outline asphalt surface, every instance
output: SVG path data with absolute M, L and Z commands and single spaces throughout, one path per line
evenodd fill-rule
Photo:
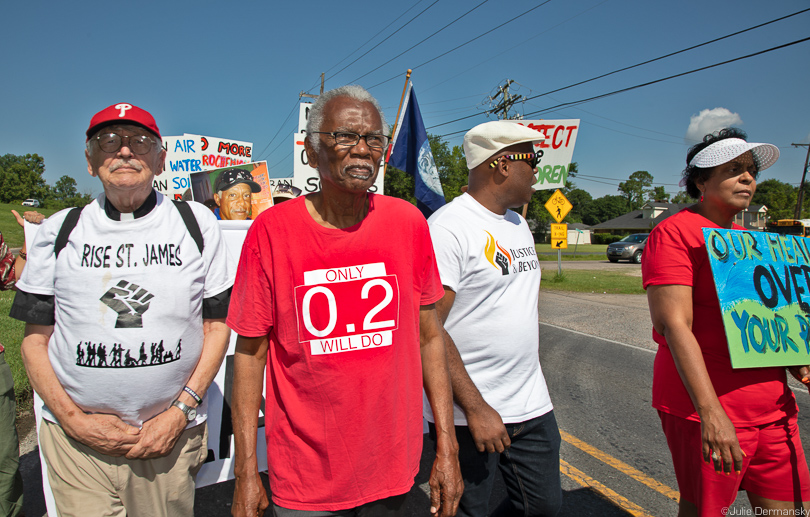
M 677 491 L 670 458 L 656 413 L 650 406 L 653 357 L 656 346 L 652 341 L 646 298 L 642 295 L 610 295 L 598 293 L 570 293 L 542 291 L 539 310 L 541 363 L 555 406 L 555 414 L 564 437 L 561 452 L 565 473 L 562 477 L 564 496 L 561 516 L 675 515 L 678 505 L 666 490 Z M 22 447 L 22 467 L 26 492 L 26 516 L 45 516 L 35 435 L 30 432 Z M 195 515 L 201 517 L 229 515 L 233 482 L 197 489 Z M 426 435 L 420 471 L 409 496 L 407 515 L 418 516 L 428 515 L 427 481 L 435 447 Z M 613 264 L 605 262 L 565 262 L 562 268 L 622 270 L 633 276 L 640 276 L 640 266 L 623 263 Z M 810 429 L 810 395 L 796 382 L 795 389 L 801 410 L 799 425 L 802 430 Z M 498 478 L 491 500 L 491 508 L 504 497 L 503 482 Z M 741 512 L 750 511 L 742 494 L 733 507 Z M 803 438 L 804 450 L 810 453 L 810 433 L 805 432 Z M 556 267 L 556 263 L 541 263 L 543 267 Z

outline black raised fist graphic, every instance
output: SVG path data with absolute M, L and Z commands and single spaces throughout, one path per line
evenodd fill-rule
M 154 296 L 144 289 L 123 279 L 117 286 L 110 289 L 99 299 L 105 304 L 119 314 L 116 323 L 115 328 L 143 328 L 142 315 L 149 307 L 149 302 Z

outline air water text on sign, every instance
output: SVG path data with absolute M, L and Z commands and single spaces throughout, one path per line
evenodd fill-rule
M 769 233 L 705 228 L 703 231 L 719 300 L 733 368 L 800 365 L 810 364 L 810 238 Z

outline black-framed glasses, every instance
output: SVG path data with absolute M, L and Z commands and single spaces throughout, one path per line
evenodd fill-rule
M 124 144 L 135 154 L 140 155 L 147 154 L 155 144 L 154 138 L 147 135 L 140 135 L 124 136 L 111 132 L 109 133 L 102 133 L 95 137 L 101 150 L 108 153 L 112 153 L 117 152 Z
M 384 148 L 388 145 L 389 139 L 387 136 L 380 134 L 370 134 L 362 135 L 351 132 L 327 132 L 317 131 L 318 134 L 326 134 L 333 137 L 337 145 L 349 146 L 353 146 L 358 144 L 361 138 L 364 138 L 368 147 L 378 149 Z
M 513 161 L 524 161 L 528 163 L 533 169 L 537 168 L 544 153 L 542 150 L 536 152 L 504 155 L 494 160 L 489 166 L 491 168 L 495 168 L 500 158 L 506 158 Z

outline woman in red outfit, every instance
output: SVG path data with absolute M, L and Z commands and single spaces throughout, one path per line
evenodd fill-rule
M 701 228 L 744 229 L 733 223 L 735 216 L 748 207 L 755 192 L 757 175 L 778 160 L 779 149 L 770 144 L 747 143 L 743 132 L 732 127 L 708 136 L 689 150 L 681 184 L 698 203 L 664 220 L 651 233 L 645 249 L 642 270 L 653 326 L 653 337 L 659 346 L 654 365 L 653 406 L 658 410 L 673 460 L 680 491 L 679 516 L 724 515 L 740 488 L 746 490 L 752 506 L 760 509 L 810 510 L 810 476 L 798 432 L 796 401 L 787 383 L 785 367 L 732 369 L 720 309 Z M 794 367 L 790 373 L 810 385 L 810 368 Z

